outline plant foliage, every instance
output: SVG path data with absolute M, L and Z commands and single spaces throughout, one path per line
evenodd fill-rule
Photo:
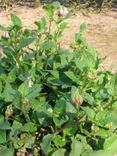
M 19 152 L 30 153 L 35 156 L 43 155 L 48 156 L 114 156 L 117 152 L 117 114 L 117 73 L 113 74 L 108 71 L 101 71 L 100 68 L 101 60 L 96 50 L 90 48 L 87 44 L 83 36 L 83 33 L 86 28 L 84 22 L 80 27 L 80 31 L 75 34 L 75 41 L 69 45 L 69 50 L 65 49 L 60 46 L 63 31 L 68 27 L 68 25 L 65 20 L 71 16 L 71 12 L 69 12 L 64 16 L 57 16 L 57 13 L 61 6 L 57 1 L 56 3 L 45 5 L 44 8 L 47 13 L 48 17 L 35 22 L 35 29 L 24 29 L 21 20 L 16 15 L 12 14 L 11 17 L 12 24 L 8 27 L 0 26 L 0 30 L 4 32 L 0 39 L 0 43 L 3 50 L 2 56 L 0 59 L 0 154 L 6 156 L 11 156 L 15 155 Z M 55 26 L 54 31 L 51 26 L 53 22 Z

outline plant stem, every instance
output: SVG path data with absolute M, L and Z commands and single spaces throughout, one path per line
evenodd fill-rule
M 49 35 L 51 33 L 51 29 L 52 19 L 50 19 L 49 22 Z

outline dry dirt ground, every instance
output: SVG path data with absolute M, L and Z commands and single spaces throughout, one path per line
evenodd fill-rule
M 67 46 L 74 38 L 74 33 L 79 31 L 79 27 L 81 23 L 85 22 L 88 26 L 88 28 L 84 35 L 85 35 L 86 38 L 90 46 L 97 49 L 100 52 L 101 56 L 107 56 L 106 61 L 105 59 L 105 64 L 108 69 L 111 64 L 114 64 L 114 71 L 117 71 L 117 10 L 113 11 L 107 9 L 107 10 L 97 14 L 93 13 L 90 13 L 75 11 L 75 15 L 69 19 L 68 20 L 69 25 L 70 23 L 70 28 L 69 28 L 64 32 L 63 37 L 62 45 L 66 48 L 68 48 Z M 34 26 L 34 22 L 35 20 L 39 20 L 41 17 L 45 15 L 43 9 L 41 8 L 35 9 L 24 6 L 16 6 L 15 4 L 15 6 L 6 10 L 0 12 L 0 24 L 8 25 L 10 22 L 9 18 L 11 13 L 15 13 L 17 15 L 21 18 L 23 23 L 25 27 L 28 27 L 33 28 Z

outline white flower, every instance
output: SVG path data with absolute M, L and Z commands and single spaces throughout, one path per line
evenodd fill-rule
M 28 80 L 28 85 L 30 89 L 33 85 L 33 82 L 31 78 L 28 78 L 29 82 Z
M 9 39 L 10 36 L 9 35 L 8 31 L 4 31 L 6 32 L 3 32 L 2 36 L 7 39 Z
M 61 17 L 66 16 L 68 13 L 68 11 L 66 7 L 62 7 L 61 5 L 59 12 L 58 10 L 58 16 Z

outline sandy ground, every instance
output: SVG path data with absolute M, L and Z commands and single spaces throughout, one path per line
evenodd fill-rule
M 90 13 L 75 11 L 75 16 L 74 16 L 67 20 L 70 25 L 70 29 L 69 27 L 63 34 L 63 38 L 62 45 L 67 48 L 67 44 L 74 40 L 74 33 L 79 31 L 79 27 L 81 23 L 85 22 L 88 26 L 88 28 L 84 35 L 85 35 L 86 38 L 90 46 L 97 49 L 100 52 L 101 56 L 107 56 L 107 59 L 105 60 L 105 64 L 107 68 L 111 65 L 114 64 L 114 70 L 117 71 L 117 10 L 113 11 L 109 10 L 105 11 L 98 14 L 92 13 Z M 30 26 L 30 28 L 33 28 L 34 26 L 34 22 L 35 20 L 39 20 L 41 17 L 45 15 L 45 14 L 42 8 L 35 9 L 24 6 L 16 6 L 16 4 L 13 8 L 5 10 L 0 12 L 0 24 L 8 25 L 10 22 L 10 15 L 11 13 L 15 13 L 17 15 L 21 18 L 24 25 L 26 27 Z

